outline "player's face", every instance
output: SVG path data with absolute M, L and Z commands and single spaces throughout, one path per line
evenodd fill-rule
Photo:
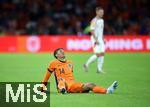
M 57 53 L 57 59 L 58 59 L 62 61 L 66 60 L 65 59 L 65 54 L 63 49 L 60 49 Z
M 102 9 L 98 10 L 97 9 L 96 13 L 98 17 L 102 18 L 104 14 L 104 10 Z

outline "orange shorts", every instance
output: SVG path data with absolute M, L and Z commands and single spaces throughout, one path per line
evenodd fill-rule
M 70 88 L 69 86 L 67 90 L 68 92 L 69 93 L 82 93 L 83 91 L 83 87 L 84 83 L 74 82 L 70 85 Z

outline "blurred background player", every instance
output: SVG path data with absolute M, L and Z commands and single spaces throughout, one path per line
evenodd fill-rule
M 87 73 L 89 65 L 93 62 L 97 60 L 97 71 L 98 73 L 102 73 L 103 72 L 102 69 L 103 64 L 104 60 L 104 54 L 105 50 L 104 43 L 103 33 L 104 25 L 104 20 L 102 18 L 104 14 L 104 12 L 103 8 L 99 7 L 96 7 L 96 17 L 92 19 L 90 27 L 91 31 L 91 39 L 94 53 L 87 61 L 84 65 L 84 69 Z
M 112 85 L 107 88 L 105 88 L 98 86 L 93 83 L 85 83 L 77 82 L 74 80 L 73 71 L 73 66 L 72 61 L 66 59 L 65 56 L 64 50 L 61 48 L 59 48 L 54 51 L 54 57 L 57 59 L 52 60 L 47 70 L 46 74 L 44 78 L 43 83 L 44 84 L 46 85 L 52 73 L 54 73 L 56 82 L 56 84 L 58 92 L 62 93 L 63 94 L 67 92 L 68 93 L 83 93 L 87 92 L 92 91 L 95 93 L 108 94 L 106 93 L 110 94 L 108 93 L 113 93 L 113 91 L 117 88 L 118 84 L 118 82 L 116 81 L 113 82 Z

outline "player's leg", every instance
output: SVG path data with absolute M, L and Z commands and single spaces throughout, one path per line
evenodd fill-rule
M 97 54 L 96 54 L 98 58 L 97 63 L 97 67 L 98 71 L 96 72 L 101 73 L 102 73 L 102 69 L 104 61 L 104 57 L 105 51 L 104 42 L 102 40 L 99 45 L 99 48 L 97 50 Z
M 103 51 L 102 53 L 98 53 L 96 54 L 98 58 L 97 63 L 97 71 L 98 73 L 102 73 L 103 72 L 102 69 L 104 61 L 104 55 L 105 53 Z
M 91 35 L 91 41 L 94 53 L 93 55 L 89 57 L 85 64 L 82 66 L 84 67 L 84 71 L 86 71 L 87 73 L 89 65 L 95 61 L 96 59 L 97 61 L 97 54 L 96 56 L 95 51 L 97 47 L 96 43 L 95 45 L 95 40 Z
M 67 85 L 70 87 L 67 88 L 67 92 L 70 93 L 82 93 L 83 91 L 83 90 L 82 86 L 83 88 L 84 83 L 74 82 L 75 83 L 71 83 L 71 85 Z M 84 92 L 87 92 L 89 90 L 85 90 Z
M 88 70 L 89 65 L 97 59 L 97 55 L 95 54 L 93 54 L 87 61 L 83 66 L 85 71 L 87 72 Z
M 118 84 L 117 80 L 116 82 L 115 80 L 107 89 L 96 85 L 93 83 L 85 83 L 83 86 L 83 91 L 90 90 L 88 91 L 93 91 L 95 93 L 108 94 L 109 94 L 113 93 L 116 88 L 117 88 Z
M 106 89 L 104 89 L 95 85 L 94 83 L 76 83 L 76 82 L 72 84 L 71 87 L 68 88 L 68 92 L 71 93 L 85 93 L 91 91 L 92 91 L 96 93 L 106 93 L 107 92 Z
M 83 91 L 87 90 L 92 91 L 95 93 L 107 94 L 105 93 L 107 93 L 107 89 L 104 88 L 96 85 L 93 83 L 85 83 L 83 87 Z

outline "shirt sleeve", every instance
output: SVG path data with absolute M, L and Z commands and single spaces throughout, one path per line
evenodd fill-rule
M 55 62 L 52 62 L 49 64 L 48 71 L 51 73 L 55 71 Z
M 46 85 L 51 75 L 54 71 L 55 66 L 53 65 L 55 65 L 52 61 L 47 69 L 44 79 L 42 82 L 42 83 Z
M 94 20 L 92 20 L 90 25 L 90 29 L 93 30 L 94 30 L 96 25 L 96 21 Z

